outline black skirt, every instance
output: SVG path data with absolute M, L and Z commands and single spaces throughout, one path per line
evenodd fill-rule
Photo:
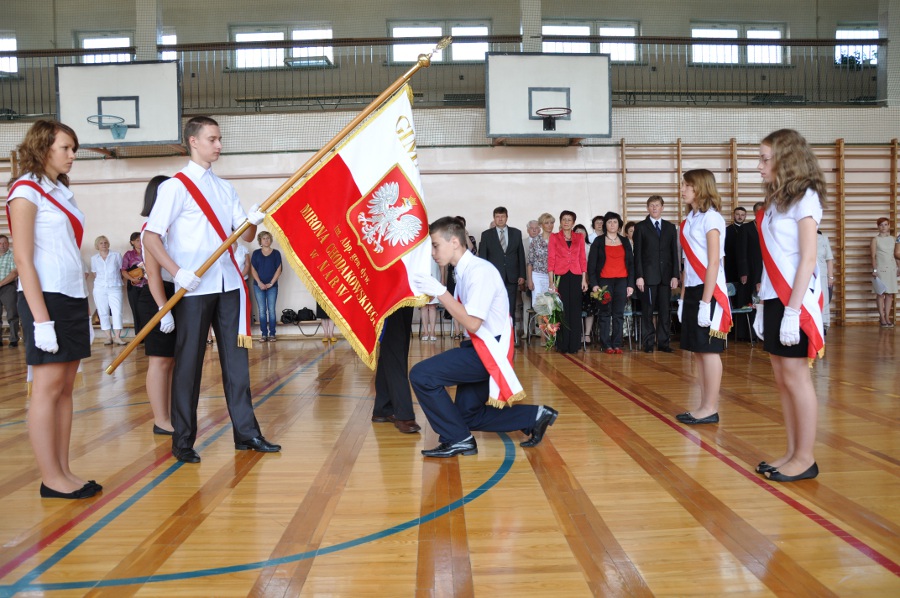
M 703 292 L 703 284 L 685 288 L 683 295 L 682 326 L 680 338 L 680 345 L 683 350 L 699 353 L 723 353 L 726 340 L 710 335 L 710 327 L 699 327 L 698 322 L 699 305 Z M 714 297 L 710 303 L 711 313 L 716 304 Z
M 175 330 L 167 334 L 162 332 L 158 324 L 145 338 L 144 342 L 145 354 L 149 356 L 166 357 L 174 357 L 175 351 Z M 137 304 L 138 315 L 140 322 L 148 322 L 158 313 L 158 307 L 150 292 L 149 284 L 139 288 L 139 292 Z M 175 294 L 174 283 L 163 281 L 164 288 L 167 300 Z M 174 318 L 174 309 L 172 313 Z
M 42 293 L 51 320 L 55 322 L 54 327 L 56 333 L 59 350 L 55 353 L 48 353 L 37 348 L 34 343 L 34 318 L 23 293 L 18 292 L 17 305 L 25 343 L 26 364 L 33 366 L 55 363 L 65 363 L 85 359 L 91 355 L 90 340 L 90 329 L 91 325 L 87 298 L 73 298 L 60 293 Z
M 780 340 L 780 329 L 785 309 L 784 303 L 777 299 L 768 299 L 764 301 L 763 320 L 764 327 L 763 332 L 764 339 L 763 344 L 765 350 L 773 355 L 792 358 L 808 358 L 808 336 L 800 329 L 800 341 L 797 345 L 789 346 L 783 345 Z

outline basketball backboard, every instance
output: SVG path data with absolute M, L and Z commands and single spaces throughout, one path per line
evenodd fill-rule
M 179 64 L 174 61 L 62 65 L 57 66 L 58 119 L 73 128 L 78 136 L 80 144 L 84 148 L 99 147 L 177 144 L 181 142 L 181 84 Z
M 582 138 L 611 136 L 611 92 L 608 54 L 565 54 L 489 53 L 487 57 L 486 74 L 487 136 L 491 138 Z M 553 128 L 547 128 L 544 116 L 536 111 L 556 107 Z

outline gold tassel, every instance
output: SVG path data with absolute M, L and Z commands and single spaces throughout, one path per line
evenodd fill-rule
M 248 349 L 252 349 L 252 336 L 248 335 L 238 335 L 238 339 L 237 346 Z
M 492 407 L 496 408 L 501 409 L 505 407 L 510 406 L 514 403 L 522 400 L 526 398 L 527 396 L 524 390 L 513 395 L 508 399 L 506 401 L 502 401 L 498 399 L 490 396 L 486 404 Z
M 29 398 L 32 396 L 32 382 L 26 382 L 26 397 Z

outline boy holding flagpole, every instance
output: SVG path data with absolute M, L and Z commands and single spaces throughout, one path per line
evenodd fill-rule
M 176 328 L 175 364 L 172 381 L 173 455 L 181 462 L 200 463 L 200 456 L 193 448 L 197 434 L 197 411 L 206 337 L 211 324 L 215 332 L 219 350 L 225 396 L 233 427 L 235 449 L 277 453 L 281 447 L 266 440 L 262 435 L 255 417 L 251 398 L 247 349 L 250 345 L 250 315 L 249 290 L 231 248 L 226 252 L 199 278 L 194 274 L 208 256 L 213 254 L 232 232 L 249 220 L 250 225 L 241 237 L 248 242 L 253 240 L 257 226 L 266 216 L 255 206 L 245 215 L 233 185 L 215 176 L 210 167 L 218 159 L 222 148 L 220 128 L 214 119 L 203 116 L 191 118 L 185 126 L 184 137 L 192 158 L 185 168 L 159 187 L 157 200 L 150 214 L 144 233 L 145 247 L 164 269 L 174 274 L 176 289 L 184 288 L 187 292 L 175 308 Z M 162 244 L 161 235 L 167 235 L 167 247 Z
M 430 224 L 433 258 L 441 266 L 453 265 L 457 278 L 455 295 L 451 296 L 444 285 L 428 274 L 415 274 L 411 279 L 420 292 L 436 297 L 456 320 L 462 324 L 468 337 L 460 346 L 418 363 L 410 371 L 410 382 L 432 428 L 439 434 L 440 444 L 436 448 L 422 451 L 423 456 L 440 458 L 477 454 L 477 446 L 471 430 L 507 432 L 520 430 L 531 435 L 519 445 L 533 448 L 540 443 L 547 429 L 558 418 L 558 412 L 549 406 L 511 405 L 526 396 L 513 370 L 514 332 L 510 319 L 507 291 L 498 271 L 488 262 L 471 254 L 467 249 L 465 227 L 457 218 L 445 217 Z M 457 386 L 455 404 L 445 388 L 449 386 Z

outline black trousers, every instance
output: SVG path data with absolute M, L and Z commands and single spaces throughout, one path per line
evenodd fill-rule
M 505 283 L 506 288 L 509 300 L 509 311 L 512 321 L 513 328 L 515 326 L 515 321 L 516 307 L 519 295 L 518 290 L 518 283 Z
M 671 288 L 666 280 L 665 284 L 646 286 L 641 298 L 642 304 L 642 317 L 643 347 L 652 349 L 655 345 L 661 348 L 670 347 L 670 333 L 671 317 L 670 313 L 671 299 Z M 657 325 L 653 326 L 653 311 L 658 311 Z
M 248 349 L 236 346 L 239 327 L 240 305 L 239 289 L 222 293 L 183 297 L 175 307 L 176 333 L 175 360 L 172 384 L 172 403 L 171 418 L 174 429 L 173 450 L 193 448 L 197 434 L 197 412 L 207 334 L 211 324 L 215 333 L 227 406 L 232 423 L 235 442 L 249 440 L 261 434 L 253 409 L 250 389 Z
M 739 280 L 732 282 L 735 288 L 735 295 L 730 298 L 732 308 L 738 308 L 744 307 L 752 302 L 753 288 L 754 285 L 748 284 L 742 284 Z M 735 340 L 742 339 L 750 340 L 751 337 L 746 318 L 742 316 L 734 318 Z M 753 316 L 755 318 L 755 309 L 751 316 L 751 324 Z
M 144 322 L 141 319 L 140 312 L 138 308 L 138 303 L 142 287 L 136 286 L 130 283 L 127 283 L 127 296 L 130 308 L 133 314 L 134 330 L 135 334 L 142 330 Z
M 582 285 L 582 275 L 568 272 L 560 276 L 558 290 L 563 306 L 563 324 L 557 332 L 557 350 L 562 353 L 576 353 L 582 349 Z
M 600 305 L 599 319 L 600 341 L 602 349 L 613 348 L 621 348 L 623 339 L 624 321 L 624 313 L 627 291 L 627 278 L 601 278 L 599 281 L 601 286 L 607 286 L 611 298 L 609 303 Z
M 405 307 L 399 309 L 386 318 L 376 367 L 375 386 L 376 392 L 373 411 L 373 416 L 387 417 L 392 415 L 400 420 L 415 420 L 408 374 L 409 370 L 408 361 L 411 335 L 412 331 L 413 307 Z

